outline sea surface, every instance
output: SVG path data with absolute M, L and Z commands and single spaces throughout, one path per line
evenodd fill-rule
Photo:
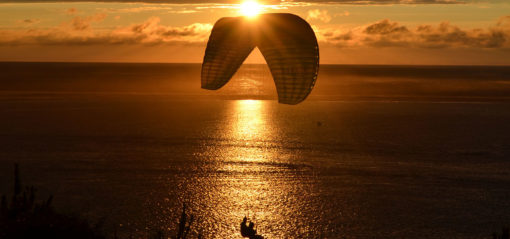
M 141 238 L 159 230 L 174 234 L 183 203 L 195 217 L 194 234 L 200 232 L 207 238 L 240 238 L 239 224 L 245 215 L 255 222 L 258 232 L 268 238 L 488 238 L 491 234 L 510 224 L 510 67 L 468 66 L 393 66 L 327 65 L 321 66 L 316 87 L 306 101 L 294 106 L 278 104 L 274 85 L 266 65 L 244 65 L 231 82 L 219 91 L 200 90 L 200 64 L 26 63 L 0 63 L 0 194 L 8 194 L 12 190 L 14 162 L 20 163 L 22 183 L 36 186 L 40 200 L 53 195 L 56 210 L 80 215 L 94 221 L 104 221 L 104 229 L 109 232 L 117 231 L 120 235 Z

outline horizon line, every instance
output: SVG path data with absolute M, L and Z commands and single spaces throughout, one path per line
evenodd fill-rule
M 181 64 L 198 65 L 203 64 L 199 62 L 133 62 L 125 61 L 127 62 L 117 61 L 119 62 L 113 61 L 4 61 L 0 60 L 0 64 L 9 63 L 47 63 L 70 64 Z M 510 67 L 510 64 L 495 64 L 491 65 L 483 64 L 369 64 L 371 63 L 363 64 L 353 64 L 343 63 L 339 64 L 329 63 L 321 64 L 319 65 L 326 66 L 420 66 L 443 67 Z M 243 63 L 243 65 L 267 65 L 267 63 Z

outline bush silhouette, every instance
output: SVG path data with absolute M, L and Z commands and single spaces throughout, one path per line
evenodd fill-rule
M 14 174 L 14 191 L 10 202 L 8 202 L 6 194 L 2 196 L 0 208 L 0 238 L 10 239 L 13 238 L 47 238 L 62 239 L 66 238 L 87 239 L 94 239 L 105 238 L 100 232 L 100 225 L 92 226 L 85 220 L 74 216 L 69 216 L 56 212 L 51 205 L 52 201 L 52 195 L 47 200 L 39 201 L 36 200 L 36 191 L 34 187 L 23 187 L 20 180 L 19 167 L 15 163 Z

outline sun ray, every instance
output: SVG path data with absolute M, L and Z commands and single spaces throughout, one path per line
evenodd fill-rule
M 252 18 L 256 17 L 262 10 L 262 5 L 257 2 L 252 0 L 248 0 L 240 4 L 240 9 L 239 9 L 241 14 L 247 17 Z

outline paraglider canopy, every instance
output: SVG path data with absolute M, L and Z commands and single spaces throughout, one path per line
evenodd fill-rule
M 202 66 L 202 74 L 201 85 L 203 89 L 215 90 L 219 89 L 229 81 L 255 47 L 259 48 L 267 63 L 274 79 L 280 103 L 289 104 L 297 104 L 303 101 L 310 94 L 317 78 L 319 63 L 319 49 L 315 35 L 309 24 L 304 20 L 296 15 L 283 13 L 260 14 L 257 18 L 252 19 L 245 17 L 228 17 L 219 19 L 215 24 L 212 30 L 207 46 Z

